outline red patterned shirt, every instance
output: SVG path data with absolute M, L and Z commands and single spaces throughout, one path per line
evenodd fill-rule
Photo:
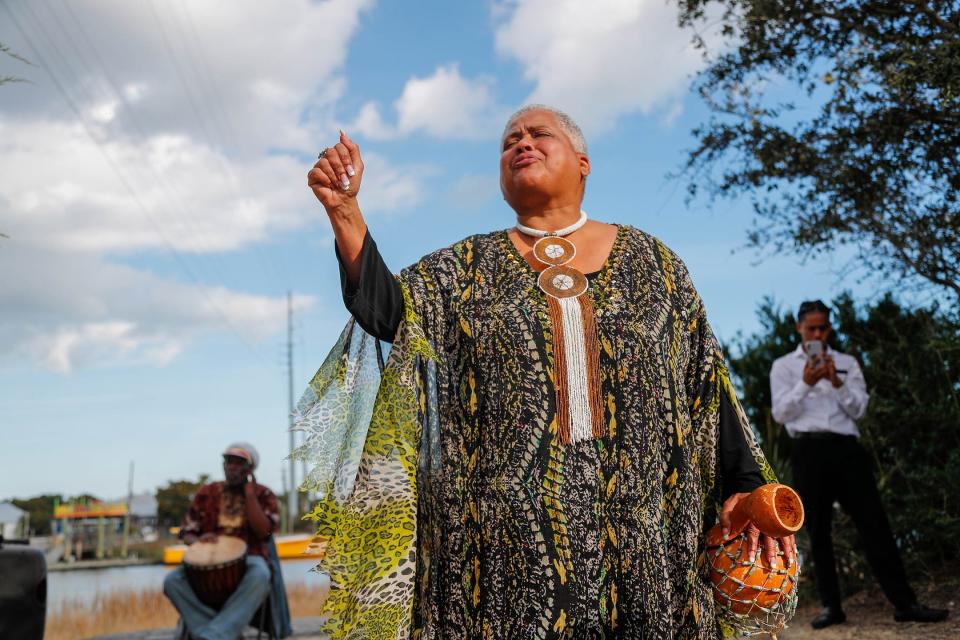
M 246 518 L 244 493 L 242 488 L 235 489 L 227 487 L 223 481 L 205 485 L 198 490 L 187 513 L 184 517 L 179 534 L 181 538 L 190 533 L 198 536 L 208 533 L 233 536 L 246 540 L 249 554 L 267 557 L 267 548 L 264 540 L 258 538 L 251 529 Z M 260 505 L 271 526 L 271 532 L 275 531 L 279 523 L 279 515 L 277 497 L 266 487 L 256 483 L 254 492 Z

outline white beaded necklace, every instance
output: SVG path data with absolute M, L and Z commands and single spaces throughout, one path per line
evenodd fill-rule
M 586 224 L 588 217 L 585 211 L 581 210 L 579 219 L 574 223 L 564 228 L 554 231 L 546 231 L 532 228 L 524 225 L 519 222 L 515 225 L 516 230 L 526 235 L 533 237 L 541 238 L 549 236 L 554 237 L 562 237 L 573 233 L 581 228 Z

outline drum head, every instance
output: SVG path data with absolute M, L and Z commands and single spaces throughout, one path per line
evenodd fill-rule
M 195 542 L 186 549 L 183 559 L 184 564 L 199 566 L 219 565 L 240 558 L 246 553 L 247 545 L 245 541 L 237 537 L 220 535 L 215 542 Z

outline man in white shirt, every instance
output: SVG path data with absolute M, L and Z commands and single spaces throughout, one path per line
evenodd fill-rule
M 947 610 L 928 608 L 917 603 L 915 594 L 908 584 L 901 559 L 880 499 L 868 454 L 860 444 L 856 422 L 865 414 L 869 398 L 861 369 L 856 358 L 828 348 L 827 341 L 830 334 L 829 310 L 821 300 L 802 302 L 798 314 L 797 330 L 803 340 L 796 350 L 776 360 L 771 369 L 772 412 L 775 421 L 784 424 L 793 441 L 792 463 L 794 486 L 804 501 L 807 531 L 810 537 L 817 586 L 824 608 L 810 624 L 816 629 L 845 621 L 836 571 L 831 531 L 833 505 L 835 501 L 850 515 L 863 541 L 867 559 L 885 594 L 894 606 L 896 621 L 938 622 L 947 618 Z

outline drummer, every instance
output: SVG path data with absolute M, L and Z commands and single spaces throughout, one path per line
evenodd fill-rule
M 243 539 L 248 545 L 247 566 L 243 579 L 219 613 L 202 603 L 191 588 L 182 565 L 167 575 L 164 581 L 164 592 L 178 611 L 192 638 L 206 640 L 238 637 L 264 601 L 271 586 L 271 571 L 268 563 L 270 536 L 279 524 L 278 502 L 275 495 L 266 487 L 257 483 L 254 474 L 260 456 L 253 446 L 243 441 L 229 445 L 222 455 L 225 481 L 206 484 L 198 490 L 183 521 L 179 535 L 187 545 L 197 542 L 213 542 L 222 534 Z

